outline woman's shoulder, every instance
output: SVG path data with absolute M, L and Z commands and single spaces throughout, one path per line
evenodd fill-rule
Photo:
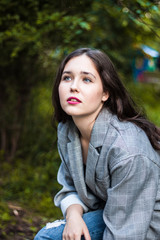
M 112 122 L 110 123 L 112 127 L 110 133 L 110 134 L 115 135 L 114 143 L 113 146 L 119 147 L 122 151 L 126 151 L 129 155 L 143 155 L 151 159 L 160 159 L 160 155 L 159 154 L 152 146 L 148 137 L 144 131 L 139 127 L 135 124 L 131 122 L 127 121 L 120 121 L 117 117 L 113 117 L 112 120 Z
M 60 122 L 58 125 L 57 130 L 58 138 L 62 137 L 63 139 L 66 135 L 67 136 L 68 131 L 69 127 L 69 123 L 68 122 L 62 123 L 64 122 Z
M 74 125 L 73 121 L 68 121 L 64 123 L 62 122 L 59 123 L 58 126 L 57 130 L 58 140 L 67 141 L 65 140 L 69 138 L 68 137 L 72 134 L 73 131 L 74 133 L 75 127 L 75 123 Z
M 62 132 L 66 130 L 68 127 L 68 122 L 62 123 L 64 122 L 59 122 L 57 130 L 59 131 L 57 132 Z

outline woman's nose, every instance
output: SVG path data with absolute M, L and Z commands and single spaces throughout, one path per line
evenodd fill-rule
M 74 91 L 79 92 L 78 84 L 77 80 L 73 80 L 70 88 L 72 92 Z

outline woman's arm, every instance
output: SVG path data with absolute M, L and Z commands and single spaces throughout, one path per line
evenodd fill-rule
M 89 232 L 87 227 L 82 217 L 83 213 L 83 209 L 82 206 L 77 204 L 72 204 L 74 205 L 69 206 L 66 211 L 66 224 L 63 233 L 63 240 L 72 240 L 70 239 L 76 240 L 80 240 L 82 235 L 84 235 L 85 240 L 91 240 Z
M 110 169 L 111 177 L 111 187 L 107 191 L 108 198 L 106 204 L 104 211 L 104 219 L 106 226 L 106 228 L 104 236 L 104 240 L 116 240 L 114 239 L 123 240 L 145 240 L 149 227 L 151 220 L 153 214 L 158 185 L 159 179 L 159 173 L 158 166 L 152 161 L 144 156 L 138 155 L 140 156 L 131 157 L 125 160 L 121 160 Z
M 61 208 L 63 215 L 66 216 L 66 211 L 69 206 L 75 204 L 81 205 L 81 208 L 82 206 L 84 212 L 86 212 L 88 211 L 88 207 L 82 202 L 78 195 L 76 190 L 71 176 L 67 167 L 64 162 L 62 162 L 58 172 L 58 183 L 63 186 L 61 190 L 57 193 L 54 199 L 54 202 L 56 206 Z
M 57 179 L 59 184 L 62 185 L 62 189 L 57 193 L 54 199 L 54 202 L 57 207 L 60 207 L 62 212 L 65 217 L 66 213 L 66 210 L 69 206 L 74 204 L 78 204 L 82 206 L 84 212 L 86 212 L 88 211 L 88 207 L 83 203 L 79 197 L 75 188 L 73 180 L 68 167 L 66 163 L 65 158 L 61 150 L 60 144 L 58 142 L 58 151 L 62 162 L 58 171 Z

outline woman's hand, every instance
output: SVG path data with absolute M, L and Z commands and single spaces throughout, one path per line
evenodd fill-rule
M 87 227 L 82 217 L 83 211 L 82 207 L 80 205 L 76 204 L 72 205 L 67 209 L 66 220 L 66 224 L 63 233 L 63 240 L 81 240 L 81 236 L 84 235 L 85 240 L 91 240 L 91 238 Z

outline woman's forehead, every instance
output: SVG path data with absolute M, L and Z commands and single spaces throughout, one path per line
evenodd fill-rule
M 89 69 L 93 71 L 96 71 L 97 73 L 97 69 L 94 63 L 91 58 L 84 54 L 83 55 L 77 56 L 74 57 L 69 60 L 64 67 L 63 71 L 71 71 L 71 69 L 77 69 L 77 70 L 79 69 L 80 71 L 87 72 L 88 70 Z

